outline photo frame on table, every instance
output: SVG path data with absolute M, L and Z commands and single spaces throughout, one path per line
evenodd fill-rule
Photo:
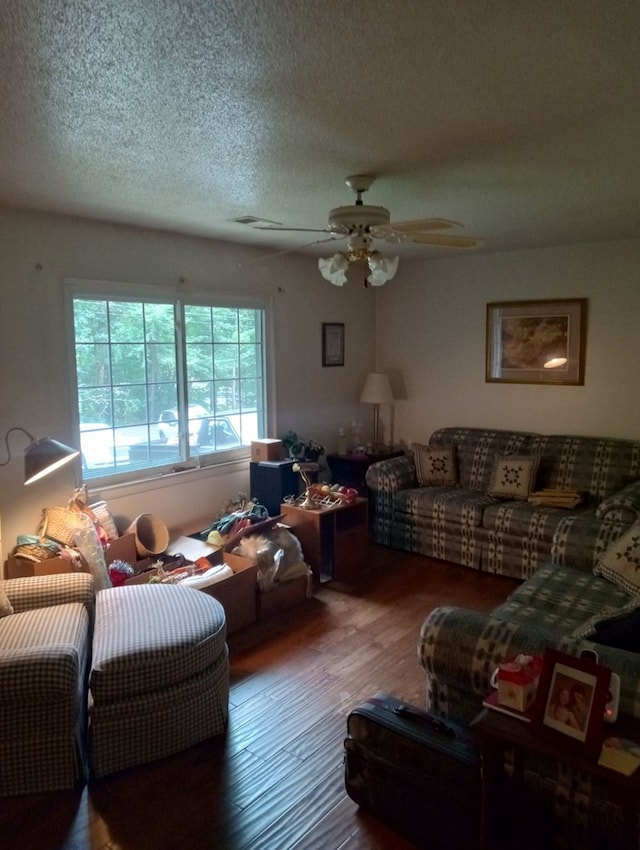
M 344 366 L 345 358 L 345 327 L 344 323 L 322 323 L 322 366 Z
M 560 746 L 566 746 L 588 758 L 597 758 L 601 749 L 603 733 L 603 716 L 609 690 L 611 672 L 605 667 L 590 660 L 575 657 L 554 649 L 546 649 L 532 715 L 532 726 L 537 732 Z
M 583 299 L 551 300 L 488 303 L 486 315 L 486 382 L 579 385 L 584 385 L 584 370 L 587 300 Z

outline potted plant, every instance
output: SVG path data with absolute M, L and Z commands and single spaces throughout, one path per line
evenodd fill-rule
M 289 429 L 282 438 L 283 447 L 288 451 L 289 457 L 299 460 L 306 460 L 312 462 L 317 462 L 321 454 L 324 454 L 324 446 L 314 439 L 304 440 L 295 432 Z
M 300 459 L 305 457 L 305 453 L 306 447 L 304 442 L 299 437 L 296 432 L 289 429 L 282 438 L 283 447 L 288 451 L 289 457 L 296 459 Z
M 305 459 L 312 462 L 317 462 L 319 458 L 324 452 L 324 446 L 314 439 L 312 438 L 305 443 Z

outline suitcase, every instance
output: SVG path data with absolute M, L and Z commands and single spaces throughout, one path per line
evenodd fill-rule
M 454 722 L 441 720 L 388 694 L 378 693 L 351 711 L 348 716 L 344 758 L 346 791 L 352 800 L 422 847 L 476 850 L 480 842 L 481 782 L 479 753 L 468 730 Z

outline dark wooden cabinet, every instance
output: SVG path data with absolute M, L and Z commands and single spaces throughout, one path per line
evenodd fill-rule
M 270 516 L 277 516 L 280 512 L 280 505 L 286 497 L 299 495 L 301 484 L 300 474 L 293 471 L 294 460 L 286 461 L 272 461 L 250 462 L 250 498 L 255 499 L 267 508 Z
M 371 454 L 356 454 L 338 455 L 332 454 L 327 456 L 327 463 L 331 472 L 331 482 L 355 488 L 361 496 L 367 496 L 365 477 L 367 469 L 374 463 L 403 455 L 403 450 L 390 450 Z

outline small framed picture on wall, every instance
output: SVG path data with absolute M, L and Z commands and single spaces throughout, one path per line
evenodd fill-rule
M 322 366 L 344 366 L 345 358 L 345 327 L 344 323 L 322 323 Z

